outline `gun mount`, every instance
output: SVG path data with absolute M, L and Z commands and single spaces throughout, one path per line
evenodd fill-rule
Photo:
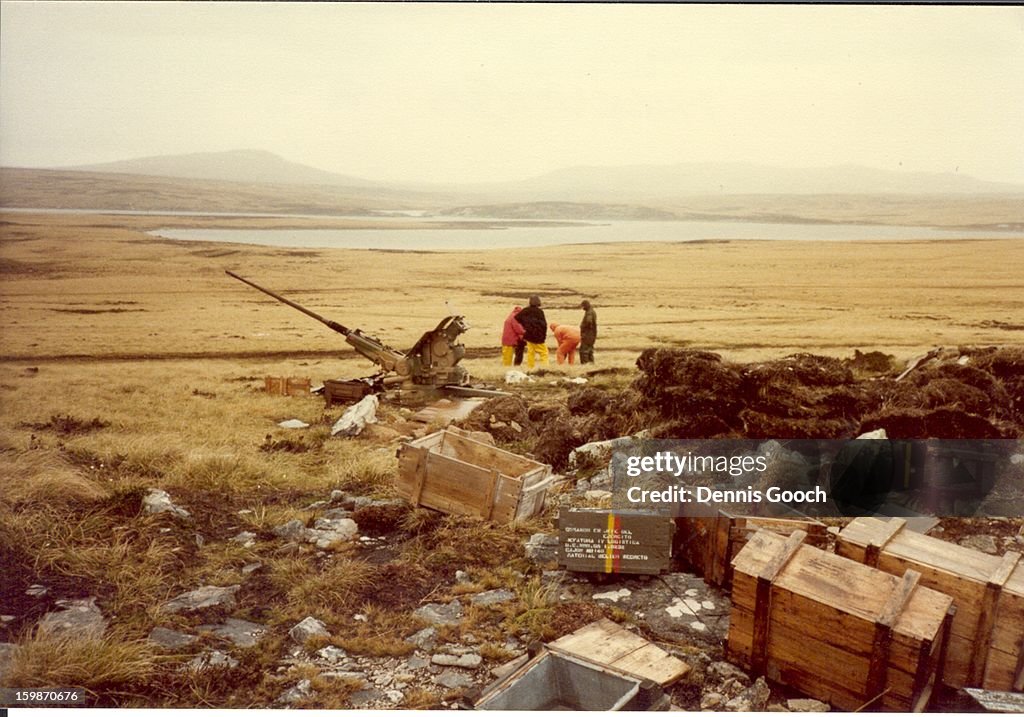
M 423 334 L 410 350 L 404 352 L 393 348 L 378 339 L 324 317 L 280 295 L 230 271 L 225 271 L 228 275 L 307 315 L 343 335 L 346 341 L 358 352 L 381 367 L 380 383 L 384 386 L 403 385 L 407 387 L 421 386 L 438 388 L 467 386 L 469 382 L 469 372 L 457 363 L 465 356 L 465 348 L 457 338 L 469 328 L 462 316 L 450 315 L 441 320 L 434 329 Z

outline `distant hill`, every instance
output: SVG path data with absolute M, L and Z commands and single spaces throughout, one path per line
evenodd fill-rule
M 734 195 L 875 194 L 981 194 L 1024 193 L 1024 185 L 990 182 L 957 173 L 931 173 L 884 170 L 852 165 L 817 168 L 781 168 L 743 163 L 688 163 L 671 165 L 583 166 L 561 169 L 525 181 L 491 186 L 489 191 L 503 191 L 517 198 L 526 196 L 565 201 L 590 201 L 658 199 L 692 195 Z
M 140 175 L 266 184 L 298 184 L 361 187 L 380 186 L 377 182 L 335 173 L 286 160 L 270 152 L 259 150 L 246 149 L 230 151 L 154 156 L 97 164 L 62 168 L 67 170 Z

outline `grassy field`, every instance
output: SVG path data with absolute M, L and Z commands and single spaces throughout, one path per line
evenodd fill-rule
M 288 628 L 311 613 L 326 623 L 338 648 L 383 664 L 412 650 L 403 639 L 424 626 L 409 614 L 419 605 L 504 585 L 517 597 L 499 610 L 472 609 L 462 627 L 444 628 L 453 640 L 476 639 L 487 668 L 507 659 L 506 636 L 527 641 L 565 632 L 571 606 L 554 605 L 522 557 L 521 541 L 538 527 L 529 523 L 504 530 L 407 507 L 388 515 L 356 515 L 361 527 L 384 523 L 396 540 L 385 561 L 373 561 L 352 547 L 284 552 L 271 530 L 295 517 L 308 523 L 318 514 L 307 506 L 337 490 L 378 498 L 389 498 L 403 408 L 382 407 L 381 424 L 355 440 L 329 439 L 329 428 L 342 409 L 325 410 L 320 399 L 272 397 L 261 392 L 264 375 L 310 376 L 313 380 L 367 375 L 375 369 L 327 328 L 223 275 L 229 268 L 340 322 L 405 349 L 443 316 L 446 299 L 465 314 L 473 329 L 465 335 L 470 373 L 493 382 L 500 378 L 498 335 L 506 313 L 533 292 L 541 294 L 550 321 L 577 323 L 581 298 L 591 298 L 599 314 L 598 367 L 629 368 L 641 350 L 652 346 L 699 347 L 745 362 L 807 352 L 843 357 L 858 349 L 908 357 L 937 345 L 1024 344 L 1024 243 L 1005 240 L 865 243 L 755 242 L 596 245 L 450 253 L 310 250 L 155 240 L 142 232 L 170 224 L 257 226 L 257 221 L 8 214 L 0 215 L 0 471 L 0 544 L 8 574 L 3 601 L 18 610 L 0 636 L 22 646 L 2 683 L 24 687 L 80 685 L 89 689 L 91 703 L 126 706 L 267 706 L 298 679 L 311 679 L 317 695 L 299 706 L 343 707 L 354 686 L 322 677 L 309 665 L 281 663 Z M 271 632 L 261 647 L 242 650 L 238 667 L 214 674 L 180 669 L 209 640 L 180 652 L 163 653 L 144 639 L 155 625 L 194 631 L 201 619 L 159 614 L 160 602 L 199 585 L 243 584 L 233 616 L 257 621 Z M 33 634 L 31 627 L 43 608 L 22 594 L 27 583 L 49 585 L 53 597 L 94 597 L 112 624 L 105 637 L 56 640 Z M 164 489 L 193 515 L 188 524 L 138 509 L 149 488 Z M 452 698 L 443 689 L 408 688 L 402 706 L 429 708 Z M 298 417 L 312 428 L 293 435 L 275 424 Z M 259 538 L 248 548 L 231 539 L 247 529 Z M 545 386 L 532 390 L 537 401 L 565 394 Z M 614 374 L 594 382 L 602 386 L 630 380 Z M 258 561 L 261 570 L 246 580 L 240 570 Z M 453 583 L 455 567 L 469 572 L 469 582 Z

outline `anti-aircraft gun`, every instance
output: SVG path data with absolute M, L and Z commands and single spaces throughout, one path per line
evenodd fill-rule
M 476 390 L 468 387 L 470 373 L 458 363 L 465 356 L 465 348 L 457 338 L 469 328 L 463 316 L 450 315 L 441 320 L 436 328 L 423 334 L 410 350 L 405 352 L 392 348 L 376 338 L 365 334 L 360 329 L 350 329 L 339 323 L 324 317 L 282 296 L 230 271 L 225 271 L 228 275 L 317 320 L 345 337 L 346 342 L 382 369 L 378 375 L 356 381 L 380 391 L 386 387 L 419 388 L 437 388 L 461 395 L 504 395 L 497 392 Z

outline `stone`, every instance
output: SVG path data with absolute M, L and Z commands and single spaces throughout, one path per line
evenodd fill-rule
M 40 597 L 44 596 L 49 592 L 48 588 L 42 585 L 37 584 L 33 584 L 28 587 L 25 592 L 25 595 L 32 597 Z
M 707 673 L 714 678 L 723 681 L 730 678 L 735 679 L 745 684 L 749 683 L 749 678 L 745 672 L 734 664 L 724 661 L 711 662 L 707 669 Z
M 592 600 L 605 600 L 617 603 L 619 600 L 632 594 L 630 590 L 626 588 L 622 588 L 617 590 L 600 593 L 596 593 L 592 595 Z
M 350 541 L 358 536 L 358 526 L 355 521 L 350 518 L 340 518 L 336 519 L 324 518 L 318 518 L 314 524 L 314 528 L 306 531 L 304 539 L 308 542 L 315 543 L 317 548 L 325 549 L 338 542 L 345 542 Z
M 461 655 L 455 664 L 458 667 L 470 669 L 474 669 L 480 666 L 482 662 L 482 658 L 479 654 L 473 653 Z
M 304 523 L 300 520 L 294 519 L 272 529 L 276 536 L 289 540 L 299 540 L 304 537 L 306 530 Z
M 532 535 L 524 545 L 526 557 L 531 561 L 535 563 L 547 563 L 556 561 L 559 542 L 557 535 L 550 535 L 542 533 L 537 533 Z
M 413 615 L 433 625 L 456 625 L 460 623 L 463 615 L 461 606 L 458 600 L 453 600 L 447 604 L 435 603 L 429 603 L 419 608 L 413 612 Z
M 154 514 L 168 512 L 177 517 L 187 519 L 191 517 L 188 511 L 175 505 L 166 491 L 151 488 L 147 495 L 143 498 L 142 503 L 144 512 Z
M 725 701 L 725 697 L 721 694 L 717 692 L 712 691 L 703 694 L 700 703 L 700 709 L 703 711 L 714 710 L 722 705 Z
M 388 690 L 384 695 L 388 702 L 393 704 L 397 704 L 401 702 L 404 698 L 404 693 L 396 689 Z
M 423 657 L 413 656 L 406 660 L 405 664 L 406 668 L 413 671 L 420 670 L 428 666 L 431 663 Z
M 831 708 L 829 704 L 815 699 L 805 698 L 794 698 L 786 701 L 786 706 L 790 712 L 829 712 Z
M 473 596 L 470 601 L 473 605 L 494 605 L 508 602 L 516 598 L 515 593 L 507 589 L 502 588 L 485 591 Z
M 591 489 L 591 484 L 589 480 L 585 479 L 581 479 L 576 482 L 575 488 L 578 493 L 584 494 Z
M 239 662 L 228 655 L 220 651 L 215 650 L 202 653 L 187 663 L 186 668 L 196 672 L 203 671 L 214 668 L 233 668 L 238 666 Z
M 253 547 L 255 543 L 256 534 L 249 531 L 244 531 L 231 538 L 230 540 L 241 545 L 242 547 L 247 548 Z
M 443 666 L 455 666 L 460 658 L 458 656 L 447 654 L 434 654 L 431 659 L 431 663 Z
M 333 665 L 340 662 L 347 658 L 347 654 L 345 650 L 333 645 L 329 645 L 317 651 L 317 656 Z
M 239 584 L 225 587 L 211 586 L 203 586 L 197 589 L 177 596 L 163 605 L 160 610 L 166 613 L 173 614 L 183 612 L 193 612 L 212 607 L 229 607 L 235 604 L 235 594 L 240 588 Z
M 61 600 L 56 603 L 63 610 L 46 613 L 39 621 L 38 628 L 40 633 L 52 636 L 61 635 L 69 635 L 89 639 L 99 639 L 106 630 L 108 623 L 95 603 L 96 598 L 92 597 L 87 599 L 75 600 Z
M 323 518 L 330 520 L 334 520 L 346 518 L 350 518 L 352 514 L 352 510 L 343 508 L 333 508 L 324 512 Z
M 960 545 L 980 551 L 989 554 L 994 555 L 998 553 L 998 549 L 994 537 L 990 535 L 974 535 L 963 538 L 959 542 Z
M 452 669 L 448 669 L 433 678 L 433 683 L 440 685 L 449 689 L 464 689 L 472 686 L 476 683 L 470 677 L 462 673 Z
M 465 584 L 471 582 L 471 579 L 465 571 L 461 570 L 456 570 L 455 575 L 456 583 Z
M 296 685 L 284 692 L 277 700 L 280 703 L 293 703 L 298 702 L 311 696 L 313 691 L 310 679 L 304 679 L 299 681 Z
M 181 632 L 161 627 L 154 627 L 148 635 L 148 639 L 160 646 L 169 649 L 177 649 L 193 643 L 198 639 L 196 636 Z
M 279 422 L 277 425 L 282 428 L 291 429 L 297 429 L 308 428 L 309 424 L 302 421 L 298 419 L 289 419 Z
M 17 645 L 13 643 L 0 643 L 0 680 L 2 680 L 5 673 L 14 659 L 18 649 Z
M 739 695 L 725 703 L 725 710 L 735 712 L 762 712 L 767 705 L 770 698 L 770 689 L 763 677 L 758 677 L 756 681 Z
M 303 644 L 313 637 L 320 637 L 327 638 L 331 636 L 323 622 L 311 616 L 307 616 L 289 630 L 289 635 L 297 644 Z
M 332 670 L 330 671 L 325 671 L 320 673 L 321 676 L 333 679 L 339 679 L 352 681 L 358 683 L 362 686 L 366 685 L 366 675 L 362 672 L 347 670 Z
M 592 501 L 596 501 L 601 502 L 610 500 L 612 496 L 612 492 L 605 490 L 587 490 L 584 495 L 585 499 Z
M 379 690 L 371 688 L 367 689 L 359 690 L 351 694 L 348 699 L 350 704 L 353 708 L 361 708 L 373 702 L 383 699 L 384 693 Z
M 261 569 L 263 566 L 263 562 L 255 562 L 244 565 L 241 569 L 241 573 L 244 575 L 249 575 L 256 571 Z
M 611 469 L 606 467 L 594 474 L 590 479 L 590 485 L 593 489 L 610 490 L 613 484 L 613 479 Z
M 255 646 L 266 632 L 265 626 L 240 619 L 232 618 L 227 618 L 224 622 L 218 625 L 201 625 L 197 629 L 202 632 L 209 632 L 217 636 L 228 640 L 238 647 L 246 648 Z

